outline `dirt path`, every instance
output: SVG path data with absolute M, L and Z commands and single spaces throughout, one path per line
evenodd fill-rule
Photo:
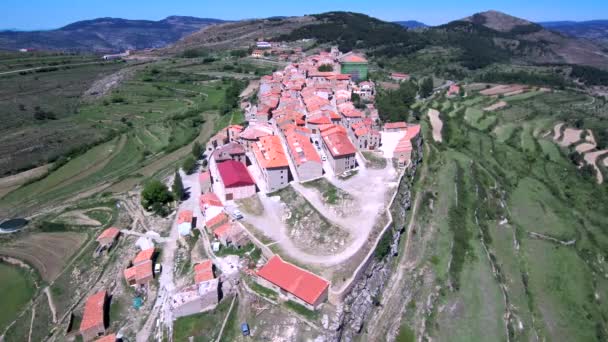
M 68 212 L 59 216 L 58 218 L 63 220 L 67 220 L 71 223 L 76 225 L 87 226 L 102 226 L 101 222 L 91 218 L 86 215 L 84 210 L 74 211 Z M 89 211 L 90 209 L 85 210 Z
M 227 314 L 226 315 L 224 319 L 219 333 L 217 339 L 216 337 L 216 342 L 220 342 L 226 325 L 234 306 L 234 304 L 238 296 L 238 294 L 234 296 Z
M 33 326 L 36 314 L 36 308 L 35 304 L 32 308 L 32 314 L 31 319 L 28 336 L 28 342 L 31 342 L 32 340 L 32 334 Z
M 403 295 L 406 289 L 411 286 L 411 282 L 405 281 L 404 278 L 411 273 L 420 260 L 420 255 L 411 260 L 409 252 L 417 214 L 420 206 L 421 192 L 417 191 L 415 196 L 409 218 L 405 243 L 399 254 L 399 263 L 387 283 L 388 285 L 382 293 L 381 301 L 380 305 L 383 309 L 377 311 L 377 314 L 372 317 L 367 325 L 368 329 L 367 335 L 369 341 L 378 341 L 386 339 L 386 332 L 398 329 L 403 312 L 406 306 L 403 300 Z M 427 167 L 425 163 L 422 169 L 418 183 L 423 184 L 427 174 Z
M 595 169 L 597 182 L 598 184 L 602 184 L 603 182 L 603 175 L 601 171 L 598 167 L 597 164 L 597 160 L 600 156 L 608 153 L 608 150 L 598 150 L 600 151 L 589 152 L 584 154 L 584 159 L 586 163 L 590 165 Z
M 258 89 L 260 82 L 260 80 L 251 80 L 246 88 L 243 90 L 239 96 L 241 98 L 247 98 L 253 94 Z
M 434 109 L 429 109 L 428 112 L 428 116 L 429 116 L 432 128 L 432 136 L 434 141 L 438 142 L 442 142 L 442 136 L 441 132 L 442 132 L 443 123 L 440 118 L 439 115 L 440 115 L 439 111 L 438 111 Z
M 284 252 L 293 258 L 306 263 L 329 266 L 339 264 L 347 260 L 358 252 L 367 242 L 368 236 L 377 223 L 379 216 L 385 214 L 388 193 L 393 191 L 398 185 L 396 177 L 397 173 L 393 166 L 392 162 L 387 162 L 386 168 L 381 170 L 365 168 L 360 168 L 358 174 L 347 180 L 327 176 L 328 181 L 337 187 L 349 193 L 360 205 L 353 214 L 342 217 L 334 213 L 324 204 L 315 191 L 304 187 L 298 184 L 293 185 L 294 189 L 304 196 L 315 208 L 331 222 L 348 231 L 353 238 L 348 246 L 338 253 L 331 255 L 316 255 L 311 250 L 305 251 L 295 246 L 288 233 L 288 228 L 281 219 L 284 215 L 282 204 L 276 197 L 270 198 L 263 194 L 259 195 L 264 210 L 262 215 L 245 215 L 245 221 L 251 224 L 266 235 L 276 241 Z
M 48 286 L 44 289 L 44 293 L 46 294 L 50 310 L 51 310 L 52 315 L 52 319 L 53 323 L 57 323 L 57 313 L 55 305 L 50 291 Z

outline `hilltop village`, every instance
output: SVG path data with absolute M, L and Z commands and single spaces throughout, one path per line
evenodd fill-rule
M 241 275 L 245 274 L 252 279 L 256 287 L 272 291 L 279 300 L 292 302 L 312 312 L 319 309 L 328 299 L 331 281 L 287 261 L 264 245 L 242 222 L 244 215 L 239 208 L 239 201 L 256 196 L 271 196 L 292 183 L 306 183 L 321 179 L 345 179 L 354 175 L 368 163 L 363 153 L 374 152 L 387 159 L 398 169 L 405 169 L 410 165 L 413 149 L 421 144 L 420 126 L 399 122 L 381 124 L 374 102 L 376 91 L 374 82 L 367 80 L 368 64 L 364 56 L 351 52 L 343 54 L 335 48 L 289 62 L 284 69 L 262 77 L 256 94 L 251 101 L 242 103 L 247 125 L 230 125 L 208 140 L 203 156 L 205 168 L 198 173 L 184 176 L 184 183 L 190 190 L 190 197 L 180 204 L 171 229 L 171 238 L 186 239 L 194 235 L 202 238 L 208 260 L 191 260 L 195 278 L 186 284 L 175 287 L 172 272 L 175 251 L 155 247 L 152 239 L 142 237 L 137 244 L 138 252 L 123 271 L 124 280 L 135 292 L 141 302 L 147 297 L 149 283 L 156 277 L 159 281 L 159 298 L 153 308 L 161 313 L 161 321 L 166 323 L 182 317 L 214 309 L 228 294 L 235 293 L 240 283 L 252 288 L 252 283 L 242 282 Z M 86 342 L 105 335 L 104 341 L 113 341 L 117 336 L 107 331 L 108 292 L 101 290 L 86 299 L 79 333 Z M 111 248 L 122 232 L 117 228 L 108 228 L 97 238 L 100 254 Z M 223 250 L 243 250 L 253 245 L 254 249 L 245 253 L 223 254 Z M 363 241 L 367 236 L 354 237 Z

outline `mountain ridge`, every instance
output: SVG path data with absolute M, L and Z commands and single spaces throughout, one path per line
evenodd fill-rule
M 206 26 L 226 22 L 219 19 L 184 16 L 169 16 L 161 20 L 156 21 L 150 20 L 138 20 L 108 17 L 104 17 L 84 20 L 71 23 L 57 29 L 32 31 L 0 31 L 0 49 L 9 50 L 16 50 L 22 48 L 30 48 L 43 50 L 85 51 L 102 52 L 115 52 L 130 49 L 140 49 L 164 47 Z

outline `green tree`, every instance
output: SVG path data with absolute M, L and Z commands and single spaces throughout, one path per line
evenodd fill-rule
M 174 198 L 179 201 L 183 199 L 184 197 L 184 189 L 182 179 L 180 174 L 179 171 L 176 171 L 174 181 L 172 185 L 172 190 Z
M 329 64 L 324 64 L 320 66 L 319 65 L 318 71 L 321 72 L 329 72 L 333 71 L 333 66 Z
M 197 141 L 195 141 L 192 147 L 192 153 L 193 157 L 197 160 L 201 157 L 202 149 L 201 144 Z
M 192 156 L 188 156 L 184 161 L 182 165 L 183 168 L 186 173 L 187 174 L 191 174 L 193 173 L 195 168 L 196 168 L 196 161 Z
M 431 77 L 427 78 L 426 78 L 421 82 L 420 89 L 420 95 L 423 99 L 431 95 L 433 91 L 433 81 Z
M 141 199 L 142 206 L 147 209 L 154 208 L 154 211 L 158 213 L 160 208 L 168 203 L 173 200 L 172 194 L 168 190 L 167 186 L 158 180 L 152 180 L 145 185 L 142 194 L 142 201 Z

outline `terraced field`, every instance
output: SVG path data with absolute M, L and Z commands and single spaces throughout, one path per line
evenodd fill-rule
M 569 149 L 561 147 L 552 140 L 553 125 L 557 122 L 571 122 L 582 117 L 581 108 L 587 108 L 581 127 L 596 130 L 601 129 L 607 112 L 605 107 L 584 107 L 590 100 L 578 93 L 549 93 L 523 94 L 505 98 L 509 105 L 492 113 L 497 118 L 495 127 L 480 129 L 475 116 L 487 103 L 473 94 L 464 100 L 455 99 L 452 108 L 460 106 L 473 109 L 444 116 L 446 130 L 443 143 L 436 143 L 431 139 L 424 140 L 432 154 L 424 157 L 430 169 L 436 169 L 420 187 L 429 194 L 429 200 L 422 204 L 417 232 L 410 243 L 416 250 L 425 247 L 424 261 L 410 273 L 413 278 L 423 273 L 425 281 L 415 280 L 411 293 L 421 295 L 412 298 L 403 315 L 402 327 L 415 327 L 420 332 L 420 323 L 412 312 L 425 316 L 426 333 L 439 340 L 466 341 L 506 340 L 513 341 L 541 340 L 602 341 L 607 339 L 607 303 L 608 284 L 602 275 L 608 272 L 604 259 L 608 256 L 608 232 L 605 228 L 608 212 L 608 188 L 595 184 L 595 177 L 586 175 L 568 157 Z M 425 133 L 430 133 L 430 124 L 426 123 Z M 428 284 L 430 278 L 438 287 Z
M 44 178 L 8 192 L 0 201 L 0 212 L 8 214 L 27 213 L 30 208 L 36 208 L 42 204 L 56 201 L 87 190 L 98 192 L 117 183 L 123 184 L 116 189 L 124 190 L 176 162 L 188 152 L 186 146 L 196 139 L 204 142 L 221 126 L 243 118 L 241 113 L 232 113 L 221 117 L 229 120 L 221 120 L 218 127 L 215 123 L 218 110 L 223 106 L 225 99 L 224 94 L 231 81 L 211 80 L 206 76 L 195 76 L 175 71 L 181 64 L 160 63 L 148 68 L 142 68 L 130 79 L 125 81 L 108 95 L 96 100 L 79 104 L 77 114 L 64 119 L 76 127 L 86 126 L 97 132 L 110 132 L 112 138 L 74 157 L 62 161 Z

